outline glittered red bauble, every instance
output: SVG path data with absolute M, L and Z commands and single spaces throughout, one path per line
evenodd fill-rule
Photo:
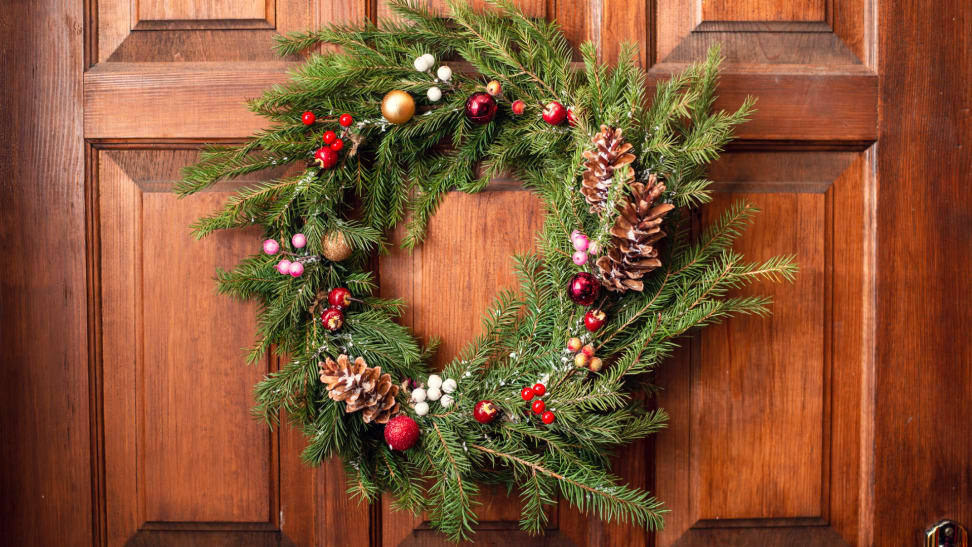
M 465 106 L 465 116 L 475 123 L 484 124 L 493 120 L 497 111 L 497 104 L 494 98 L 486 92 L 478 92 L 472 94 L 467 100 Z
M 302 115 L 301 119 L 303 124 L 307 125 L 311 125 L 315 123 L 316 117 L 313 112 L 309 111 L 305 111 Z
M 342 328 L 344 321 L 344 314 L 338 307 L 331 307 L 324 311 L 321 317 L 324 328 L 330 332 L 334 332 Z
M 603 326 L 606 321 L 606 314 L 600 309 L 587 310 L 584 319 L 584 324 L 586 329 L 591 332 L 595 332 Z
M 473 416 L 476 421 L 480 423 L 485 424 L 492 422 L 499 414 L 499 410 L 493 402 L 488 400 L 481 400 L 475 406 L 473 412 Z
M 420 432 L 418 424 L 411 418 L 405 415 L 400 415 L 389 420 L 384 429 L 384 438 L 387 444 L 394 450 L 406 450 L 414 446 L 418 439 Z
M 542 117 L 544 121 L 552 125 L 559 125 L 564 121 L 567 115 L 565 107 L 560 102 L 552 101 L 545 105 L 542 113 Z
M 570 281 L 568 287 L 568 295 L 574 302 L 580 305 L 588 306 L 594 303 L 600 293 L 600 284 L 596 278 L 591 274 L 586 272 L 581 272 L 574 275 Z
M 328 293 L 327 298 L 329 305 L 342 310 L 349 306 L 352 301 L 351 293 L 347 288 L 341 287 L 331 289 Z
M 555 417 L 554 413 L 550 411 L 546 411 L 541 415 L 541 419 L 544 424 L 550 424 L 555 421 Z
M 542 400 L 537 400 L 532 403 L 531 407 L 534 413 L 541 414 L 545 409 L 545 402 Z
M 337 164 L 339 157 L 337 152 L 328 147 L 322 147 L 317 149 L 314 155 L 315 161 L 322 169 L 329 169 L 333 167 Z
M 528 401 L 532 399 L 536 395 L 533 389 L 529 387 L 526 387 L 521 390 L 521 396 L 524 401 Z
M 512 103 L 511 108 L 514 114 L 519 115 L 523 114 L 526 106 L 523 100 L 517 100 Z

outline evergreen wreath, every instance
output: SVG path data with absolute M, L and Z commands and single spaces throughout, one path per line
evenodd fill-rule
M 283 414 L 308 437 L 303 459 L 315 465 L 336 454 L 344 460 L 350 494 L 372 502 L 389 490 L 398 509 L 428 513 L 433 525 L 454 540 L 470 539 L 476 521 L 476 498 L 483 484 L 500 484 L 517 491 L 522 502 L 521 529 L 541 533 L 548 517 L 542 507 L 561 498 L 603 519 L 660 528 L 664 509 L 648 492 L 627 485 L 610 471 L 610 451 L 660 430 L 667 423 L 665 411 L 648 407 L 638 392 L 652 390 L 649 376 L 689 330 L 738 314 L 767 314 L 768 297 L 731 295 L 730 291 L 759 279 L 792 280 L 797 268 L 792 256 L 752 264 L 730 248 L 757 210 L 740 201 L 699 234 L 692 232 L 689 211 L 711 199 L 704 171 L 751 112 L 753 99 L 734 112 L 712 112 L 721 56 L 713 48 L 705 61 L 658 83 L 653 100 L 646 98 L 646 73 L 637 66 L 635 47 L 624 46 L 614 67 L 598 64 L 592 43 L 579 46 L 583 63 L 572 63 L 572 51 L 556 24 L 529 18 L 504 0 L 481 14 L 454 0 L 448 20 L 425 8 L 399 0 L 391 5 L 400 20 L 328 28 L 278 38 L 278 53 L 289 56 L 327 42 L 341 51 L 310 55 L 285 85 L 275 86 L 248 106 L 271 124 L 240 147 L 208 147 L 176 188 L 181 195 L 192 194 L 226 179 L 287 164 L 303 166 L 299 173 L 244 188 L 217 212 L 194 223 L 194 235 L 258 224 L 266 231 L 263 251 L 216 275 L 221 293 L 260 301 L 258 342 L 249 354 L 251 363 L 271 349 L 291 360 L 257 384 L 255 413 L 273 427 Z M 386 232 L 405 221 L 404 247 L 417 246 L 438 204 L 449 191 L 477 192 L 502 173 L 512 173 L 543 200 L 547 215 L 534 252 L 515 257 L 520 290 L 501 291 L 483 320 L 483 332 L 438 374 L 431 374 L 424 363 L 436 348 L 435 340 L 422 348 L 408 329 L 396 323 L 405 302 L 372 297 L 377 283 L 368 267 L 371 253 L 387 249 Z M 455 59 L 456 73 L 441 62 Z

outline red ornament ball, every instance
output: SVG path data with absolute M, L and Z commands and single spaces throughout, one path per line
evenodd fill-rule
M 326 144 L 332 144 L 337 139 L 337 135 L 334 131 L 328 130 L 322 136 L 322 141 Z
M 343 127 L 349 127 L 353 123 L 353 119 L 350 114 L 344 113 L 339 118 L 339 124 Z
M 591 332 L 594 332 L 600 329 L 606 322 L 606 315 L 601 309 L 593 309 L 587 311 L 584 317 L 584 324 L 586 329 Z
M 342 287 L 337 287 L 329 291 L 327 296 L 328 304 L 332 307 L 342 310 L 348 307 L 352 301 L 352 298 L 349 289 Z
M 528 401 L 532 399 L 535 395 L 535 391 L 530 387 L 526 387 L 521 390 L 521 396 L 524 401 Z
M 541 415 L 541 419 L 544 424 L 550 424 L 555 421 L 555 417 L 554 413 L 550 411 L 546 411 Z
M 420 432 L 418 424 L 410 417 L 403 414 L 389 420 L 384 429 L 384 438 L 387 444 L 394 450 L 404 451 L 415 445 L 419 437 Z
M 520 100 L 517 100 L 512 103 L 511 108 L 514 114 L 518 115 L 522 115 L 525 110 L 526 105 L 524 101 Z
M 313 112 L 309 111 L 305 111 L 301 117 L 302 123 L 309 126 L 315 123 L 316 117 Z
M 551 125 L 559 125 L 564 121 L 567 115 L 566 110 L 562 104 L 556 101 L 551 101 L 546 104 L 542 112 L 542 117 L 544 121 Z
M 329 169 L 333 167 L 338 163 L 339 157 L 337 152 L 328 147 L 322 147 L 317 149 L 314 155 L 315 161 L 322 169 Z
M 493 402 L 488 400 L 481 400 L 475 406 L 473 412 L 474 419 L 478 422 L 484 424 L 492 422 L 499 415 L 499 410 Z
M 600 294 L 600 284 L 596 278 L 591 274 L 586 272 L 581 272 L 574 275 L 570 281 L 568 287 L 568 295 L 574 302 L 580 305 L 587 306 L 593 304 Z
M 324 328 L 330 332 L 334 332 L 339 330 L 343 327 L 344 317 L 342 310 L 336 307 L 331 307 L 324 311 L 321 317 Z
M 543 396 L 546 392 L 546 388 L 544 384 L 540 383 L 536 383 L 532 388 L 536 395 L 541 396 Z
M 338 138 L 333 142 L 330 144 L 330 148 L 336 152 L 337 152 L 343 149 L 343 144 L 344 146 L 343 140 Z
M 484 124 L 493 120 L 497 111 L 497 104 L 494 98 L 486 92 L 475 92 L 467 100 L 465 104 L 465 114 L 467 118 L 476 123 L 480 124 Z
M 545 402 L 538 399 L 532 403 L 531 407 L 533 412 L 537 414 L 541 414 L 545 409 Z

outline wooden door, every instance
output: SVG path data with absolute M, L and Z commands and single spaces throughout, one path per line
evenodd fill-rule
M 720 191 L 717 201 L 699 214 L 700 226 L 735 197 L 747 197 L 765 210 L 739 245 L 752 258 L 796 252 L 802 270 L 795 285 L 755 287 L 777 299 L 773 318 L 732 321 L 693 337 L 656 377 L 672 419 L 668 430 L 617 455 L 619 469 L 632 483 L 653 489 L 672 511 L 658 535 L 581 517 L 564 504 L 551 509 L 550 530 L 540 539 L 516 531 L 517 503 L 495 492 L 484 498 L 478 543 L 522 545 L 914 545 L 929 523 L 948 517 L 972 527 L 972 432 L 972 359 L 967 267 L 972 263 L 969 126 L 972 9 L 967 2 L 897 3 L 874 0 L 583 0 L 522 0 L 518 3 L 535 16 L 558 20 L 573 43 L 591 38 L 609 60 L 623 41 L 635 41 L 653 80 L 695 61 L 714 42 L 722 42 L 727 61 L 719 106 L 734 107 L 749 93 L 759 96 L 758 112 L 711 174 Z M 240 141 L 262 125 L 242 104 L 285 76 L 292 60 L 277 60 L 268 49 L 273 33 L 382 16 L 388 12 L 382 0 L 77 0 L 14 2 L 1 19 L 5 104 L 0 113 L 4 151 L 0 241 L 5 252 L 0 300 L 2 321 L 0 536 L 11 545 L 429 545 L 442 543 L 422 519 L 348 502 L 338 463 L 311 470 L 297 460 L 304 441 L 287 427 L 271 432 L 248 417 L 253 383 L 279 364 L 273 359 L 246 367 L 241 350 L 253 341 L 253 307 L 216 296 L 211 273 L 252 251 L 256 234 L 237 231 L 193 243 L 186 225 L 230 195 L 241 181 L 180 201 L 168 191 L 202 143 Z M 383 294 L 409 299 L 407 321 L 421 337 L 437 333 L 445 339 L 437 362 L 446 361 L 478 328 L 478 316 L 497 289 L 511 284 L 509 255 L 529 247 L 542 216 L 537 201 L 512 181 L 498 180 L 480 195 L 450 194 L 430 226 L 428 242 L 413 254 L 395 253 L 377 263 Z

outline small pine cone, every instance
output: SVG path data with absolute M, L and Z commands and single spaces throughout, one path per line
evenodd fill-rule
M 675 207 L 671 204 L 656 203 L 666 189 L 663 183 L 658 182 L 656 174 L 652 174 L 646 184 L 634 183 L 630 185 L 631 196 L 620 204 L 620 214 L 611 230 L 611 250 L 596 261 L 601 273 L 602 284 L 610 290 L 623 293 L 629 290 L 642 291 L 644 287 L 641 279 L 647 273 L 661 266 L 657 242 L 666 235 L 661 226 L 665 215 Z
M 633 147 L 630 143 L 624 142 L 621 129 L 601 125 L 600 130 L 592 139 L 594 148 L 583 153 L 584 158 L 586 158 L 581 191 L 590 207 L 590 213 L 601 213 L 604 209 L 611 186 L 614 182 L 614 174 L 616 170 L 633 162 L 636 157 L 628 151 Z M 629 169 L 629 175 L 623 184 L 629 184 L 634 176 Z
M 319 364 L 321 382 L 327 387 L 330 400 L 345 402 L 345 412 L 350 413 L 362 410 L 364 422 L 386 423 L 399 412 L 399 404 L 396 399 L 400 386 L 394 385 L 389 374 L 382 374 L 380 367 L 368 367 L 363 358 L 359 357 L 352 363 L 347 355 L 341 354 L 335 362 L 330 358 Z

